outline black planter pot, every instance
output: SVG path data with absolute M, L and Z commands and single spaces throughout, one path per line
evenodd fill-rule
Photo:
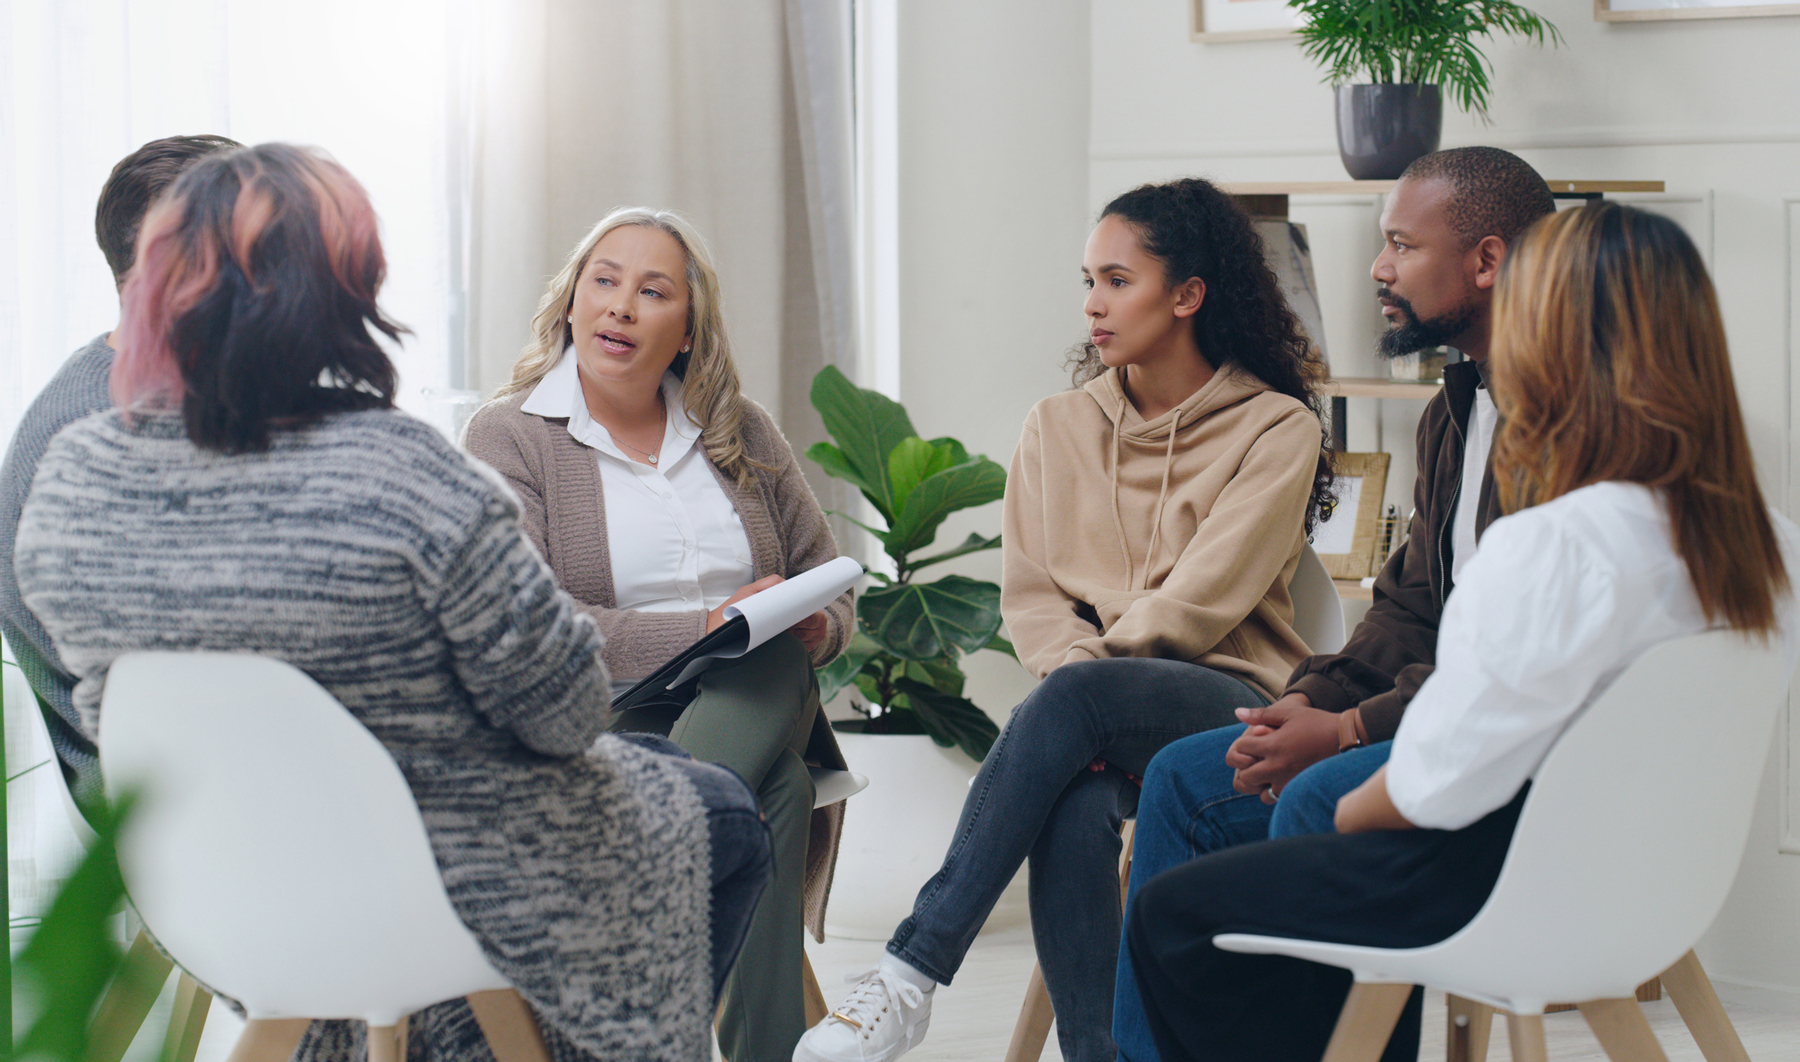
M 1442 101 L 1439 85 L 1393 84 L 1340 85 L 1336 90 L 1336 129 L 1341 160 L 1352 178 L 1359 180 L 1394 180 L 1414 160 L 1438 149 L 1442 123 Z

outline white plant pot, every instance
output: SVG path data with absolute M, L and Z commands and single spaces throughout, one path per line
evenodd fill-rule
M 910 911 L 920 888 L 940 868 L 978 765 L 960 750 L 942 748 L 923 735 L 878 735 L 838 732 L 838 742 L 851 769 L 870 777 L 869 787 L 850 799 L 826 916 L 826 933 L 841 938 L 886 941 Z M 1024 875 L 1019 874 L 991 915 L 985 930 L 1017 927 L 1025 922 Z

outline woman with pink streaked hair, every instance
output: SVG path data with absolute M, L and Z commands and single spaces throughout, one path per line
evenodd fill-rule
M 423 424 L 393 410 L 397 373 L 376 339 L 404 334 L 376 303 L 386 265 L 366 192 L 344 168 L 315 150 L 274 143 L 210 156 L 183 175 L 145 220 L 127 286 L 111 388 L 119 408 L 72 423 L 49 444 L 21 518 L 15 560 L 24 602 L 40 618 L 77 683 L 73 699 L 91 735 L 109 666 L 119 655 L 143 649 L 254 652 L 290 661 L 330 691 L 381 741 L 402 769 L 422 813 L 451 903 L 491 960 L 533 1008 L 555 1059 L 706 1059 L 715 1000 L 770 871 L 769 841 L 752 793 L 726 770 L 688 760 L 664 740 L 606 735 L 609 684 L 596 625 L 576 607 L 520 532 L 517 501 L 496 476 Z M 462 1000 L 413 1015 L 410 1040 L 433 1058 L 485 1057 L 480 1028 Z M 364 1058 L 361 1023 L 315 1022 L 296 1043 L 302 1059 Z

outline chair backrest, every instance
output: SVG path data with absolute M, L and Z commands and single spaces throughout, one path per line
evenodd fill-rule
M 1636 661 L 1560 736 L 1535 777 L 1499 879 L 1486 905 L 1465 929 L 1433 949 L 1454 962 L 1455 980 L 1459 990 L 1503 999 L 1519 985 L 1533 985 L 1547 1001 L 1629 996 L 1634 986 L 1667 968 L 1697 942 L 1721 907 L 1739 868 L 1765 763 L 1768 743 L 1790 674 L 1779 642 L 1764 645 L 1727 631 L 1714 631 L 1657 645 Z
M 99 751 L 109 798 L 134 789 L 140 796 L 119 848 L 128 893 L 153 935 L 199 980 L 243 1002 L 252 1017 L 342 1017 L 388 1026 L 410 1011 L 477 990 L 507 987 L 449 905 L 417 806 L 397 766 L 376 739 L 325 690 L 288 663 L 255 655 L 157 652 L 122 655 L 111 668 L 102 702 Z
M 1289 585 L 1289 591 L 1295 610 L 1294 629 L 1314 654 L 1336 653 L 1344 646 L 1347 636 L 1342 605 L 1335 584 L 1310 544 L 1305 544 L 1298 565 Z

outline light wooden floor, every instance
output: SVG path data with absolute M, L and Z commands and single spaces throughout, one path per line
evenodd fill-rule
M 953 985 L 938 991 L 927 1041 L 906 1057 L 907 1062 L 998 1062 L 1003 1056 L 1034 957 L 1028 929 L 1016 926 L 982 935 L 977 941 Z M 1800 1058 L 1800 1016 L 1727 1003 L 1727 1009 L 1755 1062 L 1782 1062 Z M 881 954 L 882 943 L 831 939 L 819 946 L 808 939 L 807 947 L 829 1004 L 835 1004 L 844 991 L 843 976 L 867 970 Z M 1550 1058 L 1556 1062 L 1602 1062 L 1605 1056 L 1577 1013 L 1547 1015 L 1545 1022 Z M 1702 1062 L 1702 1057 L 1667 999 L 1643 1006 L 1671 1062 Z M 222 1008 L 215 1008 L 209 1017 L 198 1062 L 224 1062 L 242 1024 Z M 1441 994 L 1428 995 L 1421 1058 L 1430 1062 L 1444 1058 L 1443 1004 Z M 140 1036 L 126 1062 L 155 1062 L 157 1045 Z M 1490 1062 L 1511 1062 L 1503 1026 L 1497 1020 Z M 170 994 L 166 993 L 150 1025 L 154 1029 L 166 1024 Z M 1045 1062 L 1060 1062 L 1053 1031 L 1044 1055 Z

